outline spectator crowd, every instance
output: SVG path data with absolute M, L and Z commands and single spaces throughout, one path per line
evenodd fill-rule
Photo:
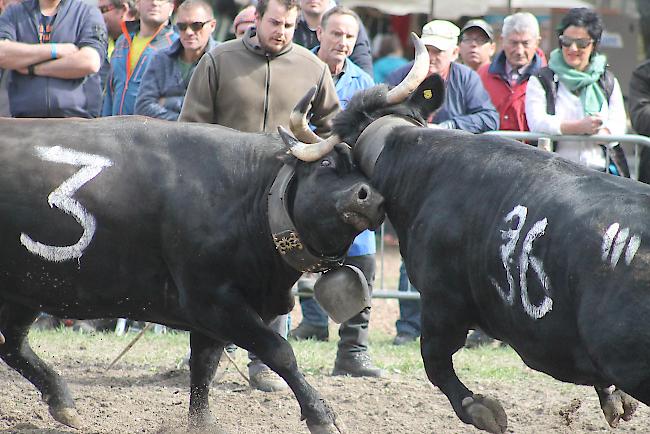
M 95 7 L 81 0 L 0 0 L 0 116 L 23 117 L 94 117 L 137 114 L 171 121 L 213 123 L 248 132 L 275 132 L 279 125 L 289 125 L 289 116 L 296 102 L 314 85 L 318 88 L 310 122 L 317 135 L 328 136 L 332 119 L 358 91 L 382 82 L 394 86 L 405 77 L 412 65 L 404 56 L 403 42 L 392 33 L 377 36 L 373 44 L 358 14 L 329 0 L 259 0 L 243 8 L 232 22 L 232 40 L 216 42 L 217 17 L 209 0 L 186 0 L 177 5 L 171 0 L 99 0 Z M 626 134 L 627 117 L 621 88 L 599 48 L 603 32 L 602 18 L 592 9 L 570 9 L 556 30 L 555 48 L 549 54 L 540 50 L 540 26 L 534 14 L 519 11 L 505 18 L 499 36 L 488 22 L 479 18 L 469 19 L 460 27 L 450 21 L 434 20 L 423 25 L 420 36 L 430 55 L 429 74 L 438 74 L 445 80 L 445 102 L 429 121 L 433 128 L 457 129 L 475 133 L 498 130 L 529 131 L 549 134 L 614 135 Z M 383 376 L 369 356 L 368 329 L 370 310 L 366 309 L 339 327 L 339 342 L 333 375 Z M 559 141 L 552 146 L 555 153 L 596 170 L 629 177 L 629 170 L 623 148 L 617 143 Z M 279 317 L 271 323 L 278 334 L 295 339 L 329 340 L 328 316 L 313 298 L 300 299 L 303 321 L 289 333 L 286 317 Z M 650 134 L 650 61 L 639 66 L 632 78 L 629 109 L 632 125 L 640 134 Z M 356 238 L 344 261 L 361 269 L 371 289 L 375 273 L 375 234 L 367 230 Z M 421 335 L 419 301 L 401 301 L 394 345 L 415 341 Z M 283 389 L 287 385 L 251 353 L 249 371 L 252 386 L 267 391 Z M 491 338 L 478 330 L 469 335 L 468 347 L 490 342 Z M 402 264 L 398 290 L 413 290 Z M 305 276 L 298 284 L 304 289 L 312 288 L 315 276 Z

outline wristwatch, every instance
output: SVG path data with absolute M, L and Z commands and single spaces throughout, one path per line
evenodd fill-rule
M 27 67 L 28 75 L 33 76 L 35 75 L 35 70 L 34 72 L 35 66 L 36 65 L 30 65 Z

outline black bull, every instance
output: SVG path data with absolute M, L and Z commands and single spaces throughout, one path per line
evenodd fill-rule
M 268 320 L 291 310 L 294 302 L 290 289 L 301 273 L 283 261 L 274 244 L 268 219 L 267 205 L 270 188 L 284 161 L 296 170 L 285 196 L 287 207 L 303 243 L 315 253 L 328 257 L 342 257 L 360 229 L 378 224 L 383 217 L 382 200 L 353 166 L 349 148 L 342 145 L 310 164 L 285 154 L 286 148 L 277 134 L 247 134 L 216 126 L 173 123 L 136 118 L 113 118 L 98 120 L 0 120 L 0 211 L 2 271 L 0 275 L 0 331 L 7 340 L 0 348 L 0 357 L 37 387 L 55 419 L 73 427 L 81 424 L 65 382 L 32 351 L 26 338 L 30 326 L 39 311 L 72 318 L 125 317 L 159 323 L 191 331 L 190 423 L 200 426 L 209 424 L 208 391 L 224 345 L 230 342 L 253 352 L 284 378 L 293 391 L 312 432 L 335 432 L 335 415 L 298 371 L 292 350 L 287 342 L 265 325 Z
M 356 95 L 345 110 L 335 120 L 335 133 L 354 148 L 354 154 L 375 187 L 386 199 L 386 212 L 397 232 L 408 275 L 421 294 L 422 309 L 421 351 L 428 378 L 445 393 L 460 420 L 491 432 L 503 433 L 507 425 L 506 415 L 497 400 L 472 393 L 456 376 L 451 356 L 463 346 L 468 329 L 478 326 L 513 347 L 527 365 L 563 381 L 595 386 L 607 421 L 613 426 L 631 417 L 637 404 L 629 395 L 650 405 L 650 331 L 645 320 L 650 317 L 650 187 L 637 182 L 593 171 L 538 149 L 512 140 L 413 126 L 413 118 L 423 124 L 429 112 L 439 106 L 443 94 L 440 81 L 431 76 L 404 104 L 386 104 L 385 88 L 377 87 Z M 394 125 L 381 129 L 378 119 Z M 391 121 L 385 114 L 400 114 Z

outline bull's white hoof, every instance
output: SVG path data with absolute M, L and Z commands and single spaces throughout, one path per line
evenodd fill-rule
M 507 428 L 507 415 L 499 402 L 495 399 L 478 394 L 474 394 L 473 396 L 464 398 L 461 403 L 463 408 L 470 417 L 472 425 L 479 429 L 495 434 L 501 434 L 505 432 Z
M 308 425 L 308 428 L 311 434 L 339 434 L 345 432 L 343 428 L 340 423 L 335 424 L 317 425 Z
M 621 419 L 628 422 L 632 417 L 638 406 L 638 401 L 637 401 L 619 389 L 614 390 L 601 405 L 605 418 L 609 425 L 613 428 L 617 427 Z
M 53 418 L 59 422 L 63 424 L 72 428 L 79 429 L 82 427 L 82 422 L 80 416 L 75 408 L 59 408 L 49 407 L 49 411 Z

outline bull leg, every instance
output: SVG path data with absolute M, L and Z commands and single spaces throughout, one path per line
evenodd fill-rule
M 609 425 L 613 428 L 617 427 L 621 418 L 625 421 L 630 421 L 638 406 L 638 402 L 624 392 L 617 388 L 611 387 L 602 387 L 594 386 L 599 398 L 601 408 Z
M 63 379 L 39 358 L 30 347 L 27 336 L 31 325 L 39 312 L 17 305 L 3 304 L 0 309 L 0 327 L 5 337 L 5 344 L 0 346 L 0 358 L 34 385 L 41 393 L 43 401 L 48 404 L 49 410 L 54 419 L 61 423 L 74 428 L 81 428 L 81 422 L 72 397 Z
M 191 376 L 190 393 L 190 399 L 189 420 L 191 428 L 196 428 L 205 427 L 211 425 L 214 421 L 209 408 L 209 387 L 215 375 L 224 346 L 223 342 L 208 337 L 198 332 L 192 331 L 190 337 L 191 354 L 189 363 Z
M 306 420 L 307 425 L 312 433 L 334 433 L 339 432 L 336 421 L 335 413 L 312 386 L 308 384 L 303 375 L 299 372 L 294 354 L 289 343 L 265 324 L 259 316 L 236 291 L 230 291 L 227 297 L 220 297 L 219 306 L 209 310 L 205 310 L 205 304 L 200 308 L 192 309 L 197 326 L 206 334 L 210 334 L 210 330 L 218 330 L 220 334 L 241 348 L 254 352 L 266 365 L 284 379 L 293 392 L 301 408 L 302 420 Z
M 453 367 L 452 355 L 463 347 L 468 330 L 466 326 L 460 324 L 459 320 L 463 314 L 446 308 L 444 312 L 434 307 L 424 303 L 423 296 L 421 349 L 425 370 L 430 381 L 446 395 L 454 410 L 460 420 L 477 428 L 491 433 L 500 434 L 505 432 L 507 427 L 507 416 L 499 402 L 492 398 L 474 393 L 465 386 L 458 378 Z

